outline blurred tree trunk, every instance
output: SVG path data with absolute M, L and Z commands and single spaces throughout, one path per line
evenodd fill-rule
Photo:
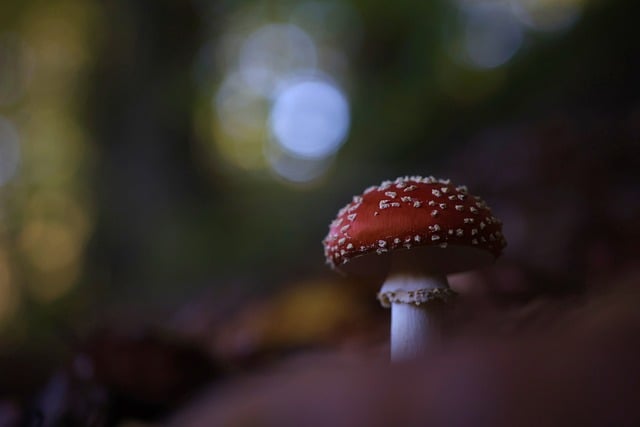
M 98 164 L 96 189 L 98 222 L 92 248 L 95 265 L 91 266 L 114 290 L 132 285 L 145 287 L 144 281 L 153 276 L 152 254 L 159 249 L 153 243 L 163 231 L 163 224 L 176 219 L 177 207 L 192 204 L 199 180 L 191 163 L 190 151 L 192 144 L 191 112 L 194 90 L 191 74 L 193 59 L 200 42 L 199 33 L 200 23 L 193 2 L 162 0 L 125 1 L 102 1 L 106 22 L 99 59 L 92 77 L 94 87 L 89 101 L 98 150 Z

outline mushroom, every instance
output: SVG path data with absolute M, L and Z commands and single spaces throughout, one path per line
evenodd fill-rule
M 336 270 L 349 274 L 385 278 L 377 297 L 385 308 L 391 307 L 391 359 L 395 361 L 412 358 L 423 353 L 432 339 L 439 334 L 438 313 L 440 307 L 457 295 L 448 285 L 447 275 L 479 268 L 491 264 L 499 256 L 506 245 L 502 232 L 502 225 L 482 199 L 470 195 L 465 186 L 454 186 L 450 181 L 415 176 L 400 178 L 370 187 L 340 210 L 323 242 L 327 263 Z

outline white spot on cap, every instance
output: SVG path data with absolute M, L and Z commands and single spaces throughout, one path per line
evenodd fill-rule
M 431 236 L 431 240 L 433 241 L 437 241 L 440 240 L 440 236 L 435 234 Z
M 418 201 L 414 201 L 413 206 L 413 207 L 417 208 L 421 207 L 422 203 L 423 202 Z
M 386 252 L 388 252 L 388 250 L 384 248 L 377 248 L 376 251 L 377 254 L 380 255 Z
M 378 242 L 378 246 L 383 247 L 385 247 L 387 244 L 387 242 L 383 240 L 379 240 Z
M 468 188 L 466 186 L 462 185 L 461 186 L 457 186 L 456 189 L 458 191 L 463 193 L 467 193 L 468 192 Z
M 431 216 L 436 217 L 438 215 L 438 211 L 436 210 L 432 210 L 431 212 Z
M 465 224 L 473 223 L 474 221 L 474 219 L 472 218 L 464 218 L 463 220 Z
M 441 195 L 440 191 L 436 189 L 432 189 L 432 191 L 431 191 L 433 195 L 437 197 L 441 197 Z
M 439 245 L 441 248 L 446 248 L 448 246 L 447 242 L 444 242 Z
M 449 235 L 453 235 L 454 231 L 453 229 L 449 229 L 448 232 Z
M 457 198 L 462 201 L 466 199 L 466 195 L 464 194 L 459 194 L 458 193 Z
M 450 196 L 449 194 L 448 199 L 452 201 L 455 200 L 456 200 L 457 196 L 453 194 L 451 195 Z
M 433 207 L 434 206 L 436 205 L 436 202 L 432 200 L 431 199 L 428 203 L 428 205 Z
M 463 236 L 464 232 L 464 230 L 460 228 L 456 229 L 456 236 L 461 237 Z
M 346 225 L 342 227 L 341 227 L 340 231 L 343 233 L 345 233 L 350 227 L 350 225 L 348 224 Z
M 484 229 L 486 226 L 484 222 L 480 222 L 479 227 L 480 225 L 480 229 Z
M 354 245 L 351 243 L 350 243 L 345 247 L 349 250 L 350 250 L 354 248 Z
M 476 228 L 472 228 L 474 229 L 471 229 L 471 234 L 472 236 L 478 234 L 478 230 Z
M 347 216 L 347 218 L 349 221 L 353 221 L 356 217 L 357 215 L 356 213 L 352 213 Z
M 464 210 L 464 206 L 462 205 L 455 205 L 455 209 L 459 211 L 463 211 Z
M 445 208 L 446 210 L 447 205 L 445 203 L 441 203 L 440 202 L 439 207 L 444 210 Z
M 448 192 L 448 188 L 446 187 L 441 187 L 440 190 L 441 192 L 446 194 Z
M 418 188 L 414 185 L 410 185 L 408 186 L 402 191 L 407 192 L 408 192 L 416 190 Z
M 368 187 L 368 188 L 364 190 L 364 194 L 367 194 L 374 191 L 378 189 L 376 186 L 372 186 Z
M 398 244 L 402 241 L 401 240 L 400 238 L 395 238 L 393 242 L 395 243 L 393 244 Z
M 379 205 L 379 209 L 385 209 L 390 207 L 389 202 L 389 200 L 380 200 Z
M 376 216 L 380 215 L 379 214 L 378 210 L 377 212 L 376 210 L 373 215 Z
M 388 191 L 384 193 L 387 197 L 389 197 L 393 199 L 394 198 L 396 198 L 397 194 L 396 192 Z
M 346 242 L 346 238 L 342 237 L 344 238 L 340 238 L 338 241 L 338 244 L 341 245 L 345 243 Z
M 433 232 L 434 231 L 438 231 L 442 228 L 437 224 L 433 224 L 435 225 L 430 225 L 428 228 L 429 230 Z
M 479 212 L 478 211 L 475 207 L 472 206 L 469 208 L 470 212 L 475 213 Z
M 420 235 L 415 235 L 414 239 L 416 242 L 420 242 L 421 240 L 421 239 Z
M 412 200 L 413 199 L 409 196 L 402 196 L 401 199 L 402 202 L 411 202 Z

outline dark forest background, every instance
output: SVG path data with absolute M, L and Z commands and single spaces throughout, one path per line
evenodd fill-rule
M 630 425 L 640 419 L 631 402 L 638 393 L 638 367 L 625 357 L 636 355 L 640 320 L 631 308 L 638 300 L 640 217 L 640 51 L 637 28 L 640 4 L 631 0 L 478 0 L 398 1 L 330 0 L 324 1 L 12 0 L 0 2 L 0 425 L 84 425 L 316 425 L 321 413 L 337 425 L 385 425 L 399 413 L 406 414 L 405 424 L 420 425 L 414 393 L 425 393 L 431 425 L 567 425 L 580 418 L 582 425 Z M 400 176 L 418 174 L 449 178 L 483 197 L 503 222 L 508 248 L 493 268 L 450 278 L 465 298 L 452 317 L 452 344 L 434 351 L 426 365 L 408 365 L 371 383 L 369 374 L 385 364 L 388 312 L 377 305 L 374 289 L 334 273 L 325 266 L 321 242 L 338 209 L 367 186 Z M 618 401 L 582 420 L 581 407 L 604 398 L 599 389 L 618 389 Z M 451 420 L 442 410 L 459 401 L 477 418 Z M 554 405 L 533 376 L 559 385 Z M 509 412 L 494 406 L 506 394 L 512 399 Z M 338 384 L 345 393 L 340 400 L 327 391 Z M 372 384 L 395 392 L 371 395 Z M 540 397 L 542 412 L 524 402 Z M 393 378 L 406 378 L 409 392 L 399 386 Z M 287 109 L 286 101 L 295 98 L 299 109 Z M 446 398 L 437 384 L 452 385 Z M 526 376 L 525 361 L 538 367 Z M 282 402 L 298 401 L 296 411 Z M 373 406 L 378 416 L 364 415 Z

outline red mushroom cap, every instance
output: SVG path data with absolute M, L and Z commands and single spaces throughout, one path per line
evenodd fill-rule
M 323 241 L 327 263 L 335 268 L 346 272 L 369 275 L 383 274 L 388 270 L 390 252 L 411 250 L 412 254 L 420 259 L 421 265 L 429 267 L 434 273 L 447 274 L 474 269 L 491 263 L 499 256 L 506 245 L 502 232 L 502 222 L 494 217 L 489 207 L 478 197 L 471 196 L 465 186 L 455 186 L 448 180 L 438 180 L 432 177 L 403 177 L 366 189 L 361 196 L 355 196 L 351 202 L 339 211 L 337 218 L 331 223 L 329 233 Z

